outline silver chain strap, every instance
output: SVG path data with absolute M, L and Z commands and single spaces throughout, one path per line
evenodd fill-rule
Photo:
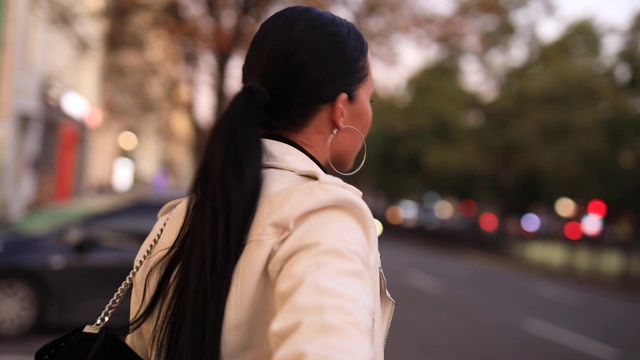
M 159 231 L 142 257 L 135 265 L 107 305 L 93 326 L 94 330 L 98 330 L 104 326 L 109 320 L 112 314 L 119 305 L 122 299 L 130 287 L 135 276 L 145 261 L 159 241 L 160 238 L 169 219 L 169 217 L 167 217 Z

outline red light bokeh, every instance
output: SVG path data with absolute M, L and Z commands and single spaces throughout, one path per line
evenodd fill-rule
M 603 201 L 599 199 L 594 199 L 589 202 L 587 206 L 587 213 L 596 216 L 603 218 L 606 216 L 607 211 L 607 207 L 604 201 Z
M 481 229 L 487 232 L 491 232 L 495 231 L 498 227 L 499 223 L 498 217 L 494 214 L 489 212 L 486 212 L 481 215 L 478 221 Z
M 564 229 L 564 234 L 567 238 L 571 240 L 576 241 L 581 239 L 583 234 L 582 233 L 581 225 L 580 223 L 575 221 L 572 221 L 565 224 Z
M 476 202 L 474 200 L 470 199 L 465 199 L 460 202 L 459 209 L 461 214 L 466 217 L 472 217 L 476 215 L 478 211 L 478 206 Z

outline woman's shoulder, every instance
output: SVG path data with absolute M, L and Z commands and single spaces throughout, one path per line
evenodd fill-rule
M 189 197 L 185 195 L 185 197 L 175 199 L 168 202 L 164 205 L 161 208 L 158 213 L 158 218 L 161 218 L 175 210 L 176 208 L 181 207 L 186 208 L 186 206 L 188 202 Z
M 325 207 L 329 204 L 338 205 L 343 204 L 364 205 L 362 198 L 362 192 L 354 186 L 351 185 L 336 177 L 317 170 L 290 170 L 275 169 L 265 174 L 262 194 L 267 199 L 271 198 L 276 199 L 278 203 L 283 203 L 289 201 L 295 204 L 302 205 L 307 204 L 311 206 Z
M 289 228 L 294 224 L 311 219 L 326 218 L 340 218 L 346 220 L 350 218 L 358 223 L 367 224 L 372 220 L 371 212 L 362 198 L 362 194 L 358 189 L 336 177 L 319 172 L 311 171 L 301 171 L 295 172 L 279 171 L 266 177 L 255 220 L 259 224 L 264 224 L 268 227 Z

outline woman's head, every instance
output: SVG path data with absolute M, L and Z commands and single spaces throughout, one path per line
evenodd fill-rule
M 356 27 L 351 23 L 326 11 L 310 7 L 296 6 L 281 10 L 266 20 L 261 26 L 250 45 L 243 68 L 243 84 L 258 84 L 267 91 L 269 100 L 265 106 L 266 116 L 261 126 L 264 131 L 297 131 L 303 128 L 308 120 L 325 104 L 334 101 L 339 94 L 346 93 L 350 101 L 354 101 L 357 90 L 369 76 L 368 51 L 368 44 Z

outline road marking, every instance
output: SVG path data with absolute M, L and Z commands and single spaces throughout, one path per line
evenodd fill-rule
M 619 350 L 608 345 L 550 323 L 533 317 L 528 317 L 524 319 L 522 326 L 526 332 L 586 354 L 598 359 L 607 360 L 614 360 L 618 358 Z
M 424 272 L 416 269 L 410 269 L 405 272 L 404 277 L 407 282 L 414 287 L 418 288 L 418 289 L 433 295 L 441 295 L 442 291 L 442 285 L 440 280 L 435 277 Z

